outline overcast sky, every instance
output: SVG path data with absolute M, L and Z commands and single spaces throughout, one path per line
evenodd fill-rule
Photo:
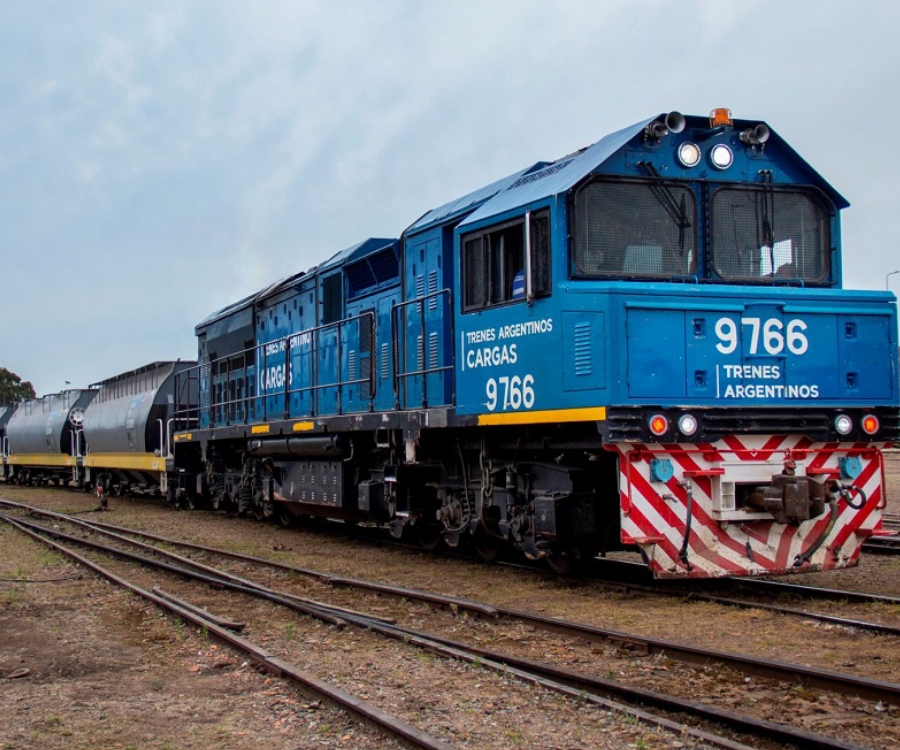
M 884 289 L 886 273 L 900 268 L 900 194 L 897 172 L 900 167 L 900 57 L 897 53 L 900 3 L 808 0 L 538 1 L 415 2 L 269 1 L 124 2 L 0 0 L 0 364 L 33 382 L 39 394 L 88 384 L 159 359 L 196 357 L 193 327 L 208 314 L 284 275 L 305 269 L 369 236 L 397 236 L 423 212 L 537 161 L 559 157 L 627 125 L 668 110 L 705 115 L 714 107 L 728 106 L 736 117 L 765 120 L 852 203 L 843 214 L 845 286 Z M 890 277 L 891 289 L 900 290 L 900 274 Z

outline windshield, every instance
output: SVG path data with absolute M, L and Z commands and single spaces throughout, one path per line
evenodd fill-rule
M 721 187 L 708 196 L 704 191 L 701 209 L 707 224 L 701 234 L 695 185 L 661 180 L 630 180 L 597 178 L 579 188 L 573 199 L 572 234 L 572 276 L 583 278 L 637 278 L 717 280 L 740 283 L 829 283 L 831 270 L 831 211 L 816 191 L 796 189 L 785 190 L 762 184 Z M 701 260 L 698 266 L 699 237 L 704 237 Z
M 581 188 L 575 196 L 574 246 L 573 255 L 576 276 L 657 277 L 665 278 L 694 274 L 696 269 L 696 208 L 693 192 L 685 186 L 657 181 L 594 181 Z
M 712 227 L 712 262 L 716 273 L 725 280 L 744 281 L 781 279 L 808 282 L 820 282 L 826 279 L 830 269 L 830 218 L 826 208 L 810 193 L 741 187 L 718 189 L 712 199 L 711 223 Z

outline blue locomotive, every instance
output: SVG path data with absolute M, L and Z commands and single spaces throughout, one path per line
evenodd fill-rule
M 397 239 L 371 238 L 210 316 L 198 326 L 199 366 L 184 376 L 200 394 L 197 409 L 179 408 L 172 486 L 180 496 L 283 520 L 312 515 L 382 524 L 426 543 L 470 541 L 486 559 L 511 546 L 562 571 L 605 550 L 637 545 L 657 576 L 753 575 L 855 565 L 863 540 L 878 531 L 884 498 L 881 449 L 898 436 L 897 318 L 892 294 L 841 289 L 840 212 L 848 203 L 764 122 L 734 120 L 726 109 L 706 117 L 667 113 L 635 124 L 558 160 L 538 163 L 423 215 Z

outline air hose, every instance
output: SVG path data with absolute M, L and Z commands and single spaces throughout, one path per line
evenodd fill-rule
M 838 516 L 838 506 L 837 501 L 832 495 L 829 504 L 831 511 L 829 520 L 827 526 L 809 548 L 804 552 L 796 556 L 793 562 L 793 567 L 799 567 L 810 559 L 821 546 L 834 527 Z
M 681 486 L 685 488 L 686 498 L 686 516 L 685 529 L 683 541 L 678 557 L 686 566 L 690 570 L 693 566 L 689 563 L 688 556 L 688 552 L 689 540 L 692 522 L 692 515 L 693 497 L 691 484 L 687 480 L 677 483 Z
M 860 510 L 867 503 L 867 496 L 863 489 L 855 485 L 851 485 L 847 488 L 834 481 L 831 487 L 832 490 L 838 492 L 852 510 Z M 858 504 L 854 504 L 852 499 L 853 495 L 851 493 L 854 491 L 860 498 Z

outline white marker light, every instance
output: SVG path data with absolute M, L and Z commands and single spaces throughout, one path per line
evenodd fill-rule
M 683 414 L 678 421 L 678 426 L 681 433 L 687 436 L 693 435 L 698 430 L 698 421 L 692 414 Z
M 853 426 L 852 420 L 848 415 L 842 414 L 836 417 L 834 425 L 837 432 L 842 435 L 846 435 L 850 433 Z

